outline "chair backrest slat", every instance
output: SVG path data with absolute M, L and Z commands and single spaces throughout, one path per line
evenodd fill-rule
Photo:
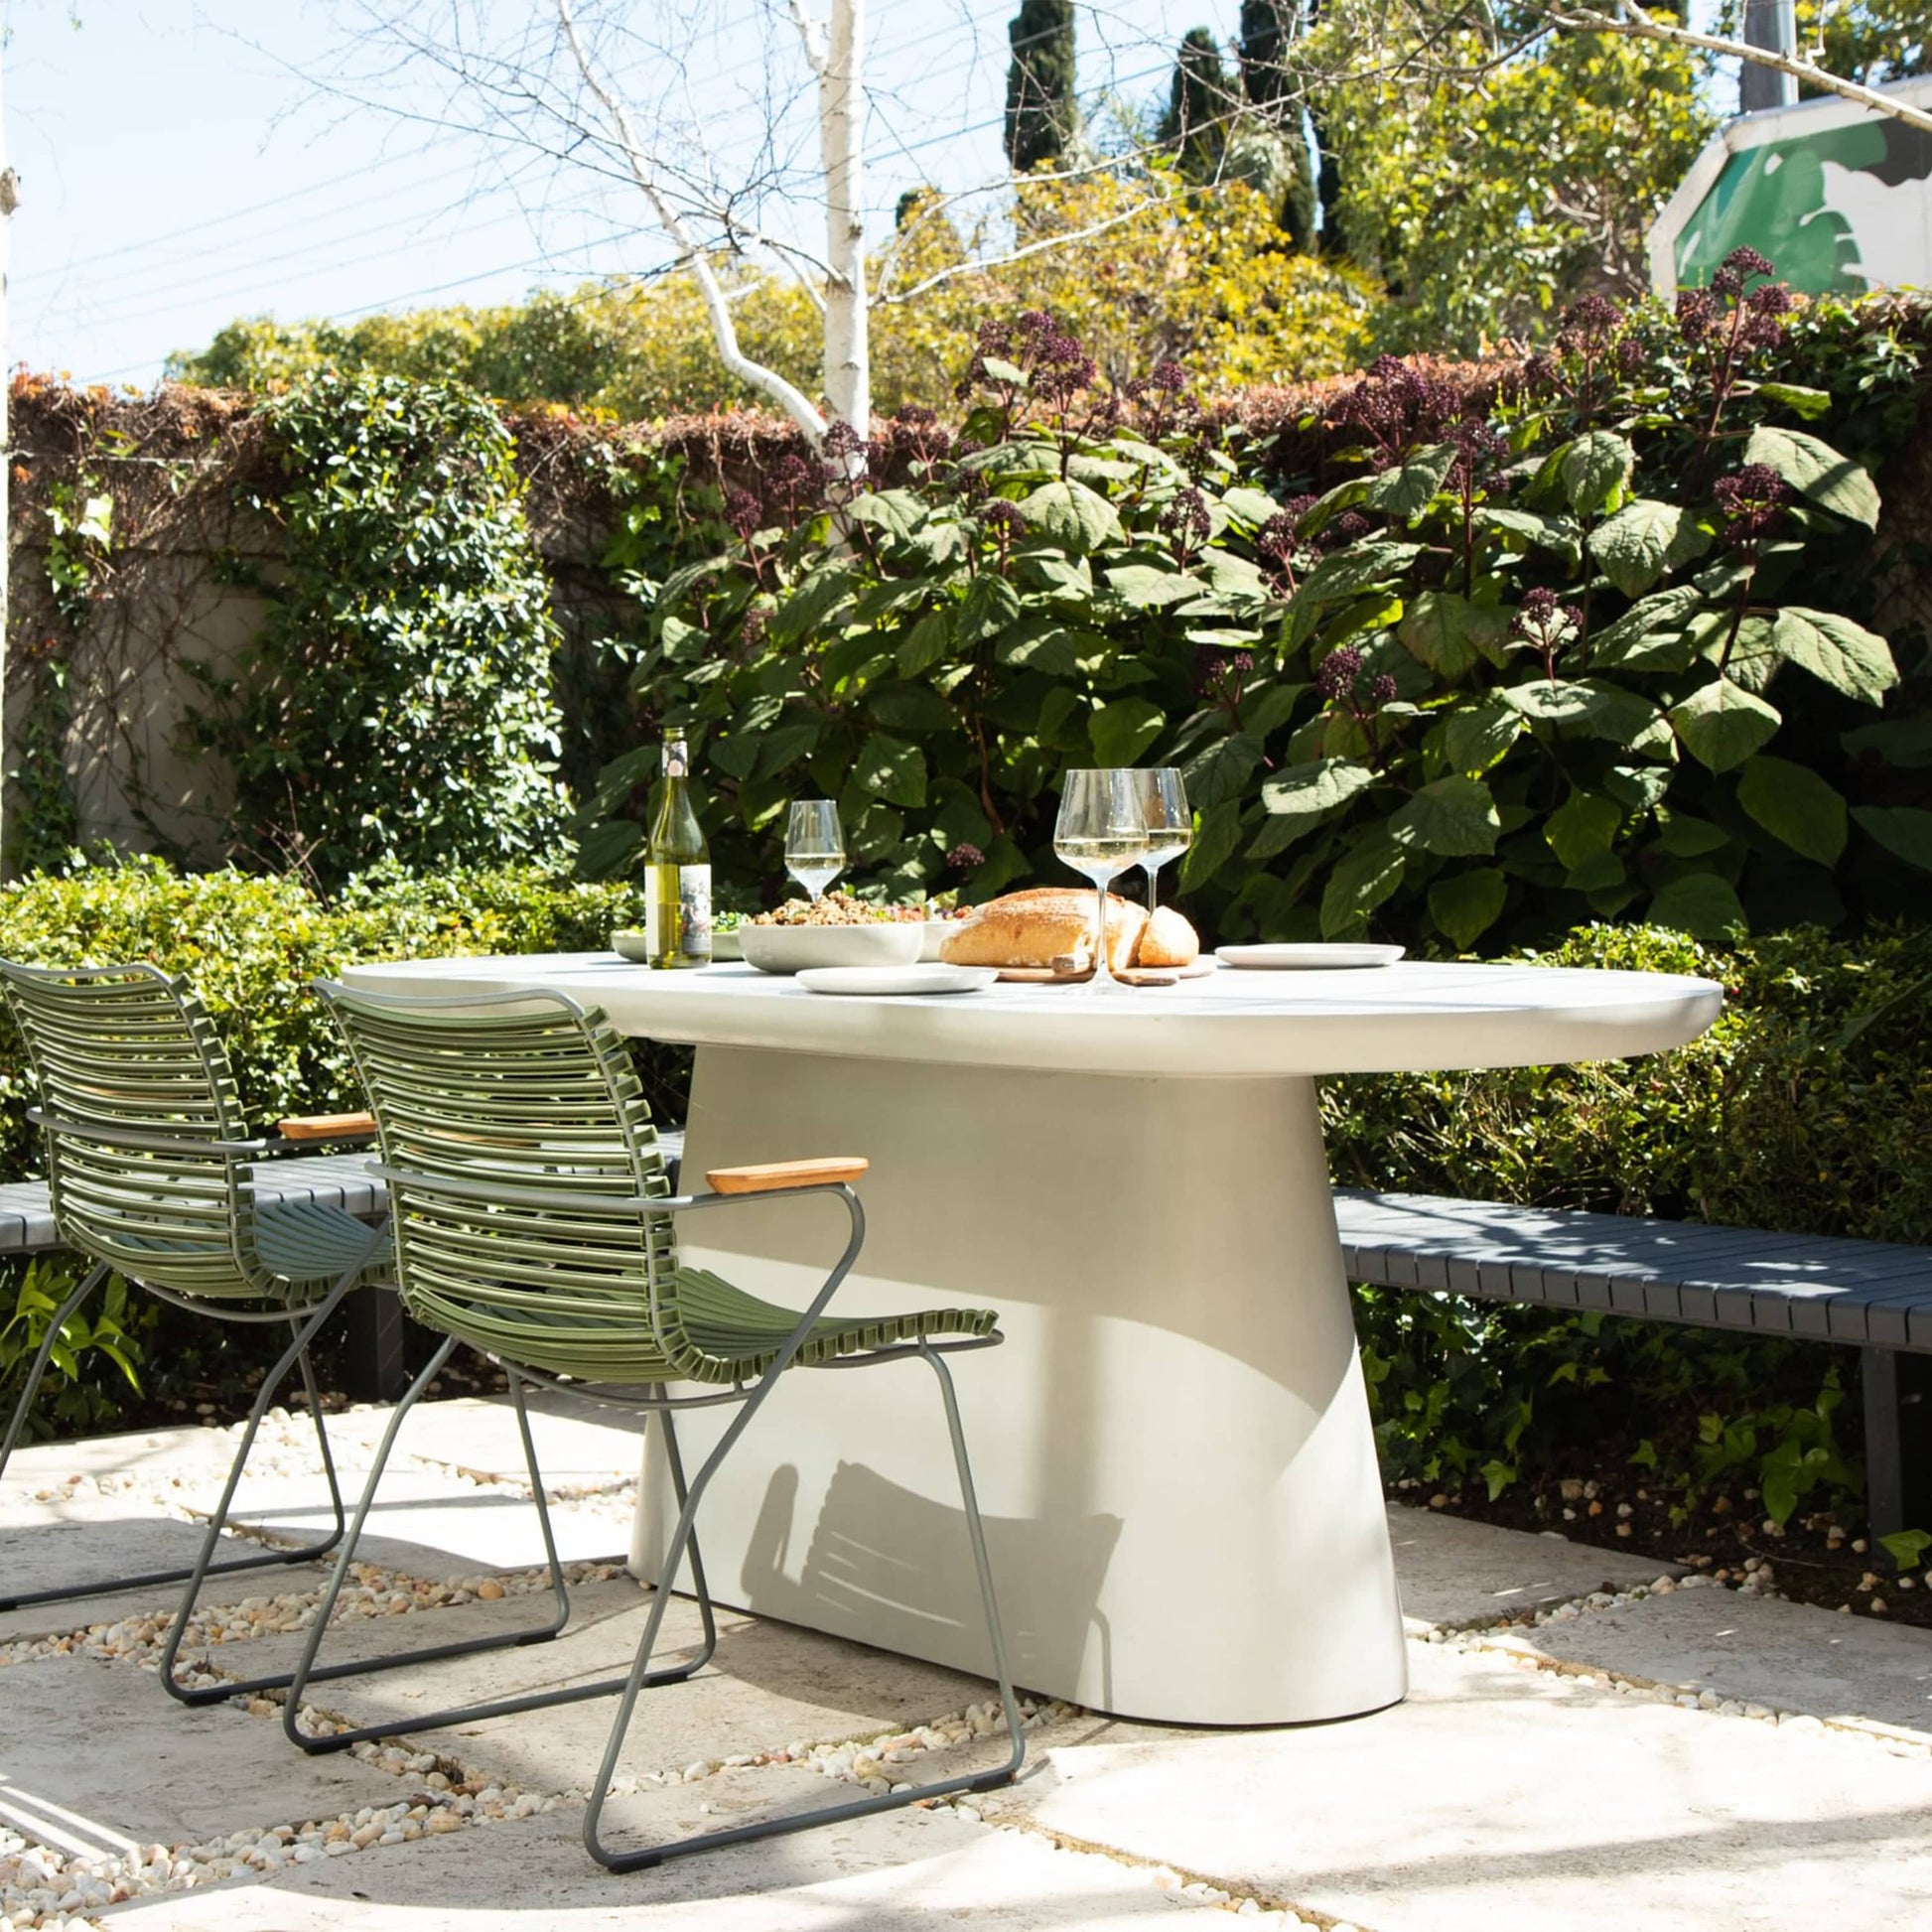
M 717 1367 L 687 1335 L 680 1311 L 675 1234 L 669 1214 L 589 1215 L 578 1205 L 587 1197 L 668 1197 L 670 1182 L 625 1042 L 596 1011 L 541 991 L 446 1006 L 328 985 L 323 989 L 344 1029 L 374 1114 L 384 1165 L 407 1177 L 390 1181 L 398 1283 L 406 1306 L 424 1321 L 516 1362 L 581 1379 L 663 1381 L 689 1374 L 716 1380 Z M 493 1201 L 435 1184 L 482 1180 L 551 1197 L 537 1203 Z
M 0 986 L 26 1043 L 47 1114 L 80 1132 L 50 1124 L 45 1135 L 52 1208 L 63 1239 L 79 1252 L 121 1268 L 136 1280 L 188 1294 L 224 1299 L 253 1298 L 274 1290 L 244 1237 L 252 1214 L 238 1169 L 214 1144 L 243 1139 L 246 1131 L 231 1068 L 205 1009 L 187 985 L 146 964 L 51 970 L 0 960 Z M 117 1132 L 170 1142 L 166 1150 L 115 1140 Z

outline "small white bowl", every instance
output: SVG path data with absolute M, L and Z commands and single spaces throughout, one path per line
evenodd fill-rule
M 860 925 L 760 925 L 748 923 L 738 928 L 742 959 L 759 970 L 776 975 L 817 968 L 909 966 L 920 960 L 924 927 L 918 922 L 882 921 Z
M 611 936 L 612 949 L 627 961 L 634 963 L 648 963 L 649 956 L 647 935 L 643 931 L 635 929 L 621 929 L 613 932 Z

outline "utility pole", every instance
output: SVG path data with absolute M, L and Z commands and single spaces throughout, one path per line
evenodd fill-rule
M 1745 0 L 1742 40 L 1748 45 L 1790 57 L 1796 49 L 1794 0 Z M 1797 103 L 1797 76 L 1750 61 L 1741 62 L 1740 88 L 1740 111 L 1745 113 Z

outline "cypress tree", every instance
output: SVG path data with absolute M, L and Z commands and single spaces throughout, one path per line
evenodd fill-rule
M 1315 247 L 1315 188 L 1311 178 L 1299 91 L 1285 66 L 1292 22 L 1301 0 L 1241 0 L 1238 51 L 1242 87 L 1247 99 L 1269 125 L 1279 149 L 1277 216 L 1296 250 L 1311 251 Z
M 1249 102 L 1263 108 L 1275 105 L 1289 92 L 1283 63 L 1292 0 L 1242 0 L 1239 15 L 1238 53 L 1244 91 Z
M 1182 174 L 1196 182 L 1211 179 L 1217 171 L 1226 140 L 1226 118 L 1236 96 L 1221 63 L 1220 49 L 1210 28 L 1197 27 L 1186 32 L 1179 47 L 1167 109 L 1158 134 L 1162 142 L 1177 151 Z
M 1017 173 L 1059 157 L 1073 141 L 1079 123 L 1075 89 L 1075 26 L 1073 0 L 1021 0 L 1020 10 L 1008 27 L 1011 47 L 1005 122 L 1007 155 Z

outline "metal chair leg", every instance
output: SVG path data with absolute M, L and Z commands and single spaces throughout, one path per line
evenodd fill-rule
M 249 1414 L 218 1502 L 207 1523 L 196 1565 L 187 1575 L 187 1587 L 163 1647 L 158 1669 L 165 1691 L 190 1707 L 218 1702 L 246 1691 L 271 1688 L 285 1679 L 192 1687 L 180 1682 L 174 1667 L 190 1620 L 208 1577 L 240 1570 L 314 1559 L 325 1555 L 339 1543 L 345 1526 L 343 1504 L 308 1352 L 309 1346 L 361 1274 L 360 1266 L 345 1275 L 305 1320 L 291 1320 L 292 1342 L 264 1378 Z M 319 1543 L 217 1565 L 213 1560 L 261 1423 L 290 1370 L 299 1364 L 320 1440 L 335 1521 L 328 1535 Z
M 261 1417 L 257 1415 L 246 1432 L 231 1467 L 222 1503 L 205 1537 L 201 1559 L 192 1567 L 116 1576 L 74 1585 L 0 1596 L 0 1612 L 99 1594 L 192 1582 L 198 1590 L 203 1578 L 304 1563 L 328 1553 L 341 1535 L 344 1517 L 343 1505 L 324 1435 L 324 1458 L 336 1514 L 335 1530 L 319 1544 L 273 1550 L 219 1563 L 210 1560 L 226 1518 L 226 1511 Z M 37 1361 L 0 1457 L 3 1472 L 51 1348 L 51 1336 Z M 59 1316 L 62 1322 L 77 1308 L 93 1284 L 110 1272 L 99 1264 L 67 1301 Z M 257 1405 L 262 1415 L 297 1351 L 292 1346 L 277 1370 L 265 1381 Z M 312 1334 L 340 1299 L 340 1290 L 327 1298 L 308 1327 Z M 322 1428 L 320 1406 L 304 1353 L 305 1373 L 319 1433 Z
M 970 1464 L 950 1374 L 940 1356 L 922 1342 L 916 1350 L 933 1368 L 940 1385 L 1003 1708 L 1013 1747 L 1009 1760 L 995 1770 L 964 1774 L 784 1817 L 727 1828 L 659 1846 L 616 1852 L 600 1836 L 601 1819 L 639 1692 L 648 1685 L 647 1663 L 704 1489 L 758 1406 L 766 1384 L 747 1404 L 701 1467 L 673 1531 L 656 1596 L 587 1804 L 584 1833 L 587 1850 L 600 1864 L 620 1873 L 655 1866 L 676 1858 L 846 1821 L 965 1791 L 986 1791 L 1011 1782 L 1024 1761 L 1025 1736 L 1012 1685 Z
M 699 1654 L 684 1671 L 685 1676 L 693 1675 L 707 1663 L 715 1652 L 717 1635 L 714 1611 L 697 1537 L 694 1530 L 689 1545 L 695 1594 L 703 1626 L 704 1640 Z M 675 1499 L 681 1511 L 686 1505 L 689 1493 L 672 1411 L 666 1408 L 656 1412 L 661 1431 Z M 667 1580 L 657 1587 L 669 1589 Z M 667 1676 L 663 1681 L 679 1681 Z
M 360 1660 L 317 1667 L 316 1661 L 328 1622 L 360 1536 L 370 1502 L 404 1413 L 443 1366 L 457 1341 L 448 1338 L 404 1397 L 386 1433 L 329 1587 L 313 1621 L 302 1659 L 290 1681 L 283 1716 L 284 1733 L 311 1755 L 345 1749 L 356 1742 L 435 1729 L 614 1695 L 623 1689 L 627 1680 L 619 1678 L 456 1708 L 321 1735 L 301 1731 L 298 1723 L 302 1698 L 309 1683 L 334 1677 L 366 1675 L 412 1663 L 421 1663 L 549 1640 L 560 1633 L 569 1617 L 569 1597 L 556 1549 L 525 1401 L 523 1379 L 506 1365 L 558 1608 L 555 1622 L 536 1629 L 422 1648 L 369 1661 Z M 681 1682 L 703 1667 L 715 1650 L 716 1632 L 711 1605 L 698 1569 L 705 1641 L 696 1657 L 657 1674 L 653 1683 Z M 674 1436 L 666 1429 L 673 1479 L 682 1499 L 685 1484 Z

